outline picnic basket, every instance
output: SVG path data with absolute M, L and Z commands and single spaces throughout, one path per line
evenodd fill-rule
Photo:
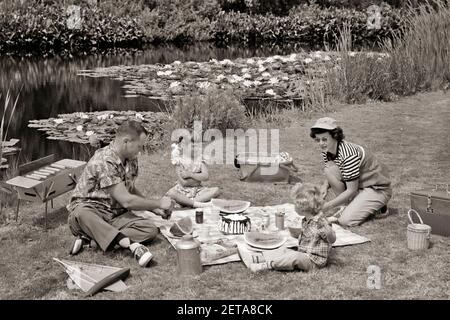
M 407 227 L 407 244 L 409 249 L 414 250 L 421 250 L 426 249 L 429 247 L 431 228 L 429 225 L 424 224 L 422 219 L 417 211 L 411 208 L 408 212 L 408 217 L 411 223 Z M 415 213 L 419 219 L 421 223 L 414 223 L 411 216 L 411 213 Z
M 293 160 L 287 152 L 265 155 L 267 154 L 249 152 L 238 154 L 235 158 L 234 165 L 238 170 L 239 179 L 242 181 L 251 182 L 288 183 L 299 182 L 297 177 L 293 176 L 293 173 L 298 173 L 298 168 L 294 165 Z

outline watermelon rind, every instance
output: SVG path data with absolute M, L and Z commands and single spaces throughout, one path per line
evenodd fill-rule
M 184 217 L 174 222 L 174 223 L 170 229 L 170 231 L 173 235 L 181 237 L 185 235 L 192 234 L 193 230 L 192 222 L 190 218 L 188 217 Z
M 231 214 L 239 213 L 243 212 L 249 208 L 251 204 L 249 201 L 238 200 L 216 199 L 212 199 L 211 202 L 212 205 L 217 208 L 222 212 L 224 213 Z

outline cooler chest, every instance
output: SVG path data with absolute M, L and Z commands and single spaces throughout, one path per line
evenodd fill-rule
M 411 204 L 411 208 L 417 211 L 420 215 L 424 223 L 431 226 L 431 233 L 433 234 L 445 236 L 450 236 L 450 191 L 432 190 L 426 190 L 411 192 L 410 196 Z M 419 223 L 418 218 L 417 221 L 413 219 L 415 223 Z

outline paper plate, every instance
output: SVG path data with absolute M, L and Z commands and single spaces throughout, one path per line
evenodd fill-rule
M 253 247 L 261 249 L 265 249 L 269 250 L 271 249 L 275 249 L 283 245 L 287 241 L 287 237 L 281 234 L 277 233 L 250 232 L 244 233 L 244 238 L 247 244 Z

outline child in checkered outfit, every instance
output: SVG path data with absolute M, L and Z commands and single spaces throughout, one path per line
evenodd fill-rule
M 305 217 L 302 226 L 302 230 L 298 238 L 298 250 L 286 249 L 278 249 L 270 254 L 270 259 L 266 258 L 266 262 L 250 264 L 250 269 L 255 272 L 268 269 L 281 270 L 279 271 L 300 269 L 307 272 L 313 268 L 321 268 L 326 265 L 332 246 L 336 239 L 336 235 L 331 226 L 323 215 L 322 208 L 324 201 L 321 195 L 321 191 L 317 186 L 306 184 L 296 184 L 291 191 L 291 197 L 294 201 L 296 212 Z

